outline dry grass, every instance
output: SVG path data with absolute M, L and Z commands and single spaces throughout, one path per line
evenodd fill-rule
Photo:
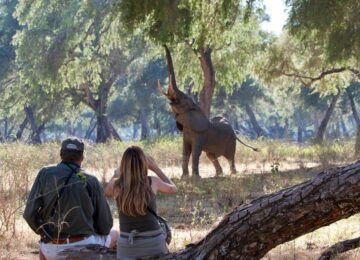
M 301 259 L 305 260 L 312 259 L 317 259 L 324 250 L 330 246 L 340 241 L 357 237 L 359 237 L 360 231 L 360 215 L 352 216 L 354 217 L 339 221 L 331 225 L 319 229 L 311 233 L 307 234 L 287 243 L 280 245 L 268 253 L 263 259 Z M 355 260 L 360 258 L 360 249 L 356 249 L 340 255 L 336 259 L 350 259 Z
M 171 140 L 164 139 L 151 143 L 135 143 L 141 146 L 156 159 L 165 171 L 173 178 L 180 190 L 176 196 L 159 196 L 159 213 L 169 220 L 173 228 L 173 239 L 170 250 L 176 250 L 203 237 L 225 214 L 238 204 L 301 182 L 310 178 L 322 169 L 334 164 L 344 164 L 352 161 L 353 148 L 352 143 L 338 143 L 321 146 L 300 146 L 293 144 L 269 141 L 253 142 L 253 146 L 261 147 L 261 151 L 257 153 L 238 145 L 237 149 L 236 164 L 239 174 L 233 176 L 229 176 L 228 163 L 224 160 L 219 160 L 225 172 L 224 177 L 215 177 L 215 170 L 205 156 L 201 157 L 200 171 L 203 179 L 195 182 L 186 182 L 181 180 L 181 139 Z M 51 143 L 40 146 L 31 146 L 20 144 L 0 144 L 0 259 L 36 259 L 38 237 L 27 227 L 21 216 L 28 192 L 40 167 L 58 162 L 59 144 Z M 264 259 L 315 259 L 324 248 L 338 241 L 360 235 L 359 224 L 360 216 L 354 216 L 291 241 L 272 250 Z M 84 166 L 104 183 L 110 178 L 114 169 L 118 166 L 122 153 L 126 147 L 134 143 L 119 143 L 113 142 L 108 144 L 88 146 Z M 353 250 L 340 259 L 357 259 L 360 255 L 360 250 Z M 111 206 L 116 217 L 115 205 L 110 201 Z M 114 221 L 116 227 L 119 221 Z

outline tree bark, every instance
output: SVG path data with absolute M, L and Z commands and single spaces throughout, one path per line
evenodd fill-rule
M 23 132 L 26 127 L 27 123 L 28 125 L 28 119 L 26 115 L 24 121 L 20 124 L 19 128 L 16 134 L 16 140 L 17 140 L 21 139 Z
M 137 124 L 138 126 L 138 121 L 134 121 L 136 122 L 133 122 L 133 128 L 132 139 L 135 140 L 137 138 L 138 134 L 138 128 Z
M 120 140 L 122 140 L 113 126 L 108 119 L 107 115 L 106 114 L 108 102 L 108 97 L 110 89 L 110 88 L 111 87 L 104 83 L 100 86 L 98 95 L 98 99 L 95 104 L 96 110 L 95 108 L 97 119 L 97 135 L 96 142 L 98 143 L 102 143 L 106 142 L 111 139 Z
M 30 138 L 31 136 L 31 142 L 34 144 L 40 144 L 42 143 L 41 138 L 41 136 L 40 136 L 42 132 L 45 128 L 45 125 L 43 124 L 39 126 L 37 124 L 36 120 L 34 116 L 33 110 L 30 106 L 26 106 L 24 109 L 25 112 L 30 124 L 31 128 L 31 133 Z
M 303 131 L 302 120 L 301 120 L 299 111 L 295 111 L 294 116 L 295 116 L 295 120 L 297 125 L 297 141 L 298 143 L 302 143 L 303 141 Z
M 314 141 L 315 144 L 322 144 L 324 138 L 324 134 L 329 121 L 331 116 L 332 115 L 335 108 L 335 106 L 340 95 L 340 92 L 338 92 L 338 94 L 332 98 L 330 105 L 327 110 L 323 119 L 321 122 L 319 127 L 315 138 Z
M 98 143 L 102 143 L 106 142 L 111 139 L 119 140 L 122 141 L 116 130 L 108 119 L 106 112 L 108 103 L 108 99 L 110 88 L 114 81 L 112 77 L 108 82 L 104 82 L 99 88 L 98 93 L 98 99 L 95 99 L 94 96 L 89 87 L 88 84 L 83 84 L 82 87 L 85 97 L 85 103 L 95 112 L 97 120 L 96 125 L 97 132 L 96 141 Z
M 110 139 L 121 140 L 121 139 L 116 130 L 108 119 L 107 115 L 105 114 L 100 114 L 102 115 L 97 115 L 97 122 L 96 126 L 97 132 L 96 143 L 104 143 L 110 140 Z
M 317 229 L 353 215 L 360 212 L 360 161 L 347 166 L 334 168 L 322 171 L 313 179 L 268 195 L 260 197 L 247 204 L 239 205 L 220 222 L 211 232 L 198 242 L 189 245 L 185 248 L 164 257 L 166 259 L 259 259 L 275 247 Z M 76 255 L 75 251 L 70 259 L 83 259 L 84 255 Z
M 288 138 L 289 140 L 289 119 L 287 117 L 285 118 L 284 129 L 283 138 L 287 140 Z
M 84 138 L 87 139 L 91 139 L 91 136 L 96 127 L 96 123 L 92 122 L 95 120 L 95 117 L 92 117 L 90 121 L 89 126 L 85 134 Z
M 157 135 L 157 136 L 161 136 L 162 132 L 161 133 L 161 129 L 162 131 L 159 117 L 158 108 L 155 108 L 154 113 L 154 128 L 156 129 Z
M 344 116 L 341 116 L 340 121 L 342 131 L 343 135 L 345 138 L 349 138 L 350 137 L 345 123 L 343 117 Z
M 11 129 L 8 129 L 8 134 L 7 132 L 8 135 L 6 137 L 7 140 L 10 140 L 12 135 L 12 133 L 14 129 L 14 125 L 9 128 Z
M 248 103 L 246 103 L 245 106 L 246 113 L 248 114 L 250 121 L 255 132 L 257 136 L 257 138 L 263 135 L 264 133 L 263 129 L 262 129 L 258 123 L 258 122 L 253 111 Z
M 4 119 L 4 134 L 3 134 L 5 141 L 7 139 L 8 133 L 8 120 L 6 116 Z
M 355 104 L 354 97 L 348 87 L 346 90 L 349 99 L 354 119 L 356 123 L 357 132 L 355 146 L 355 156 L 358 157 L 360 156 L 360 120 L 357 109 Z
M 318 259 L 319 260 L 328 260 L 333 259 L 333 257 L 337 255 L 356 248 L 360 247 L 360 237 L 357 238 L 343 241 L 337 243 L 326 250 L 324 251 Z
M 140 121 L 141 125 L 141 140 L 144 140 L 148 138 L 150 134 L 150 130 L 148 122 L 147 114 L 144 107 L 140 107 L 139 116 Z
M 200 56 L 199 58 L 201 66 L 203 72 L 204 80 L 203 86 L 200 92 L 200 106 L 203 111 L 208 118 L 209 118 L 211 110 L 211 107 L 213 95 L 215 88 L 215 71 L 212 63 L 211 54 L 212 51 L 210 47 L 200 51 Z
M 279 122 L 278 117 L 276 117 L 274 118 L 275 122 L 275 128 L 274 126 L 275 130 L 275 138 L 282 138 L 281 129 Z
M 341 127 L 339 118 L 336 122 L 336 124 L 334 126 L 333 136 L 337 139 L 341 138 L 341 131 L 340 129 Z
M 316 108 L 315 111 L 311 112 L 313 113 L 314 120 L 313 121 L 313 132 L 316 133 L 319 128 L 320 124 L 319 121 L 319 119 L 322 115 L 320 114 L 320 110 L 319 112 Z

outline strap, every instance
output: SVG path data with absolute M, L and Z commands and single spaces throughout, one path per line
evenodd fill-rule
M 69 182 L 70 179 L 74 173 L 76 174 L 78 169 L 75 169 L 70 166 L 69 163 L 65 162 L 61 162 L 71 169 L 71 173 L 70 173 L 61 189 L 60 188 L 59 194 L 56 198 L 56 200 L 52 209 L 50 216 L 50 218 L 53 218 L 54 214 L 55 216 L 55 211 L 58 205 L 59 200 L 61 197 L 65 189 L 65 188 Z
M 148 205 L 147 207 L 148 211 L 157 218 L 158 218 L 158 214 L 157 216 L 156 212 L 154 212 Z M 149 175 L 148 178 L 150 186 L 151 188 L 152 180 L 152 179 Z
M 147 207 L 148 211 L 157 218 L 158 218 L 158 216 L 155 211 L 153 211 L 148 205 Z

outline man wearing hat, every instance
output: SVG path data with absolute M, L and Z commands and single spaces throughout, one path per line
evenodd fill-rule
M 61 162 L 56 165 L 47 166 L 41 169 L 36 178 L 30 193 L 23 216 L 33 231 L 41 236 L 40 247 L 40 259 L 62 259 L 65 257 L 58 254 L 69 247 L 91 244 L 97 244 L 109 247 L 116 245 L 116 241 L 117 235 L 115 230 L 110 233 L 113 222 L 112 216 L 102 188 L 97 178 L 84 172 L 81 167 L 84 157 L 84 144 L 79 138 L 68 138 L 62 142 L 60 152 Z

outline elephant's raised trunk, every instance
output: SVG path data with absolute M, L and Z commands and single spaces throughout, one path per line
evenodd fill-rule
M 169 89 L 170 87 L 178 94 L 182 92 L 177 88 L 177 86 L 176 81 L 173 64 L 171 54 L 166 44 L 162 45 L 164 46 L 166 54 L 166 58 L 168 67 L 169 81 Z

